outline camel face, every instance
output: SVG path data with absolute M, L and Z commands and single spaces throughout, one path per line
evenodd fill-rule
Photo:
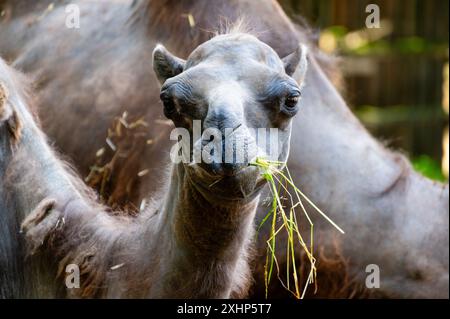
M 248 165 L 258 157 L 281 161 L 285 161 L 288 157 L 292 117 L 298 113 L 301 93 L 301 84 L 289 76 L 296 71 L 302 73 L 306 71 L 306 50 L 299 50 L 282 60 L 274 50 L 251 35 L 237 33 L 217 36 L 201 45 L 193 51 L 186 61 L 180 59 L 172 55 L 159 45 L 154 52 L 154 69 L 162 85 L 161 92 L 161 99 L 164 104 L 164 114 L 174 122 L 175 126 L 187 129 L 193 137 L 191 143 L 188 171 L 196 176 L 195 181 L 205 186 L 214 184 L 225 195 L 245 197 L 253 193 L 259 181 L 257 169 Z M 201 135 L 195 136 L 195 131 L 202 131 Z

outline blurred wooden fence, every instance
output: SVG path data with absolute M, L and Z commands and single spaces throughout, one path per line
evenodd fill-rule
M 365 21 L 368 14 L 364 10 L 369 3 L 380 5 L 381 19 L 388 20 L 392 23 L 392 32 L 384 38 L 388 43 L 404 37 L 418 37 L 429 43 L 447 44 L 447 50 L 438 52 L 428 51 L 423 54 L 400 54 L 366 55 L 362 57 L 351 57 L 348 63 L 368 63 L 372 65 L 370 74 L 347 73 L 347 92 L 350 103 L 356 106 L 369 104 L 378 106 L 401 105 L 441 105 L 442 95 L 442 80 L 443 67 L 448 59 L 449 0 L 296 0 L 278 0 L 290 16 L 302 15 L 314 27 L 322 29 L 336 25 L 343 25 L 351 31 L 365 28 Z

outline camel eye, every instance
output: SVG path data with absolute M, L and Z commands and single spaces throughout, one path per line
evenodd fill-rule
M 176 111 L 176 107 L 173 98 L 168 92 L 164 90 L 164 91 L 161 92 L 160 97 L 161 101 L 163 102 L 164 108 L 164 114 L 167 118 L 171 119 L 175 113 Z
M 296 96 L 294 97 L 288 97 L 285 102 L 285 105 L 286 107 L 292 109 L 290 108 L 295 108 L 298 102 L 299 98 Z
M 297 110 L 297 106 L 301 96 L 301 92 L 299 91 L 295 91 L 290 93 L 289 94 L 285 99 L 282 107 L 282 111 L 288 115 L 292 116 L 295 115 L 295 114 Z

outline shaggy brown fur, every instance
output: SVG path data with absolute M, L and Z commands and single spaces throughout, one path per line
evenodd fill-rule
M 128 224 L 120 218 L 110 218 L 106 209 L 96 203 L 96 196 L 92 190 L 86 187 L 69 166 L 61 160 L 48 145 L 46 140 L 35 121 L 35 118 L 28 107 L 31 100 L 26 92 L 27 85 L 22 76 L 10 68 L 0 58 L 1 110 L 9 109 L 10 116 L 0 121 L 0 179 L 0 227 L 1 231 L 0 260 L 1 277 L 0 286 L 0 298 L 41 297 L 58 297 L 65 296 L 63 279 L 56 281 L 57 268 L 64 274 L 65 264 L 60 263 L 54 249 L 56 244 L 55 237 L 60 230 L 73 224 L 73 220 L 80 211 L 94 231 L 77 222 L 78 229 L 74 230 L 72 246 L 65 240 L 66 246 L 58 244 L 58 252 L 67 257 L 70 253 L 82 256 L 89 248 L 89 242 L 84 242 L 89 237 L 98 245 L 103 242 L 99 238 L 95 239 L 96 231 L 101 231 L 107 228 L 115 229 L 114 236 L 120 236 L 121 225 Z M 22 236 L 19 236 L 19 224 L 24 220 L 22 231 L 27 237 L 27 250 Z M 100 270 L 99 253 L 91 259 L 98 267 L 92 269 Z M 107 245 L 98 250 L 108 254 Z M 91 269 L 85 263 L 81 263 L 84 271 Z M 113 227 L 116 222 L 120 227 Z

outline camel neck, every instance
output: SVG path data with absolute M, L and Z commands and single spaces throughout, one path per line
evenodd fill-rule
M 165 207 L 160 216 L 160 237 L 169 242 L 168 249 L 168 256 L 164 257 L 166 270 L 165 281 L 172 296 L 210 298 L 226 298 L 236 294 L 241 294 L 246 288 L 249 273 L 247 261 L 253 235 L 253 221 L 258 201 L 258 197 L 249 200 L 230 203 L 213 202 L 205 198 L 205 194 L 200 192 L 193 186 L 185 172 L 182 164 L 174 166 L 170 188 L 166 196 Z

